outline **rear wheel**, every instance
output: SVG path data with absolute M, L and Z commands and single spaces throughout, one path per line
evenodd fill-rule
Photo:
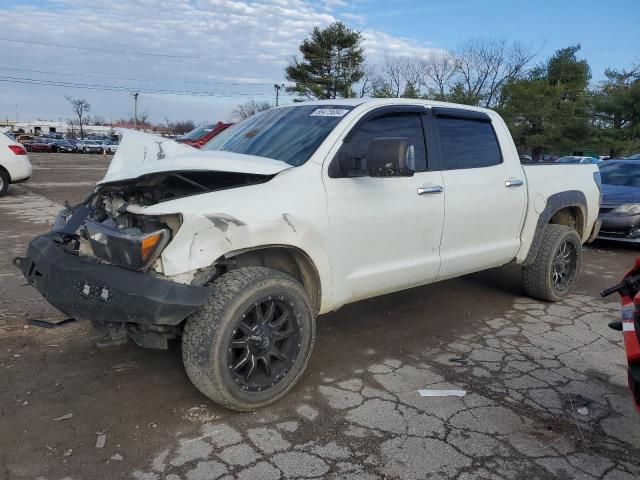
M 1 196 L 5 195 L 8 190 L 10 180 L 8 174 L 4 170 L 0 169 L 0 196 Z
M 545 227 L 542 241 L 535 259 L 532 264 L 523 267 L 523 286 L 527 294 L 535 298 L 550 301 L 560 301 L 571 292 L 577 279 L 581 262 L 581 252 L 582 246 L 580 237 L 575 229 L 562 225 L 550 224 Z
M 307 365 L 315 338 L 315 318 L 307 295 L 302 286 L 291 277 L 278 271 L 260 267 L 246 267 L 224 274 L 213 282 L 213 293 L 206 304 L 187 319 L 182 340 L 182 351 L 185 368 L 190 379 L 201 392 L 214 401 L 230 409 L 241 411 L 255 410 L 281 398 L 294 386 Z

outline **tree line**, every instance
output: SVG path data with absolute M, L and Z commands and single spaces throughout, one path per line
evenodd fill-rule
M 588 62 L 580 57 L 580 44 L 560 49 L 547 59 L 533 63 L 537 56 L 531 47 L 504 39 L 478 38 L 464 41 L 452 52 L 435 50 L 423 57 L 404 55 L 388 55 L 378 64 L 367 63 L 360 32 L 349 28 L 339 21 L 324 28 L 316 27 L 300 45 L 298 54 L 289 59 L 284 75 L 292 84 L 287 90 L 297 96 L 296 100 L 366 97 L 386 98 L 391 97 L 418 98 L 459 103 L 495 109 L 505 119 L 520 153 L 532 154 L 535 160 L 545 154 L 568 154 L 575 150 L 593 150 L 613 157 L 640 151 L 640 65 L 620 70 L 606 69 L 604 80 L 591 84 L 592 73 Z
M 65 99 L 70 103 L 74 116 L 66 121 L 69 132 L 73 135 L 77 135 L 84 139 L 84 130 L 87 125 L 103 126 L 122 125 L 137 125 L 140 130 L 147 130 L 153 128 L 164 131 L 172 135 L 182 135 L 192 130 L 196 127 L 195 123 L 191 120 L 177 121 L 171 121 L 166 116 L 164 123 L 153 124 L 150 120 L 147 112 L 140 112 L 135 119 L 134 117 L 116 119 L 109 122 L 101 115 L 90 116 L 91 106 L 89 102 L 83 98 L 73 98 L 67 95 Z

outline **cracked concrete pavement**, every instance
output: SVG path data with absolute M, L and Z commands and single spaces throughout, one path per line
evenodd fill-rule
M 29 238 L 43 230 L 65 196 L 77 201 L 86 188 L 81 183 L 98 179 L 104 160 L 94 156 L 35 155 L 34 187 L 12 187 L 9 197 L 0 200 L 0 246 L 5 254 L 0 261 L 0 378 L 0 478 L 46 480 L 116 478 L 160 480 L 320 478 L 351 479 L 402 478 L 510 479 L 535 478 L 631 479 L 640 477 L 640 418 L 633 409 L 627 388 L 621 335 L 606 326 L 618 317 L 619 303 L 596 298 L 597 290 L 614 282 L 632 263 L 637 251 L 612 244 L 595 244 L 584 249 L 584 264 L 575 294 L 555 305 L 523 298 L 516 268 L 507 267 L 354 304 L 319 319 L 316 348 L 308 369 L 299 385 L 282 401 L 258 412 L 243 414 L 226 411 L 201 396 L 188 382 L 181 366 L 179 347 L 160 353 L 129 345 L 99 350 L 92 344 L 88 327 L 82 322 L 51 330 L 24 327 L 25 318 L 59 315 L 22 282 L 8 258 L 22 253 Z M 464 397 L 421 397 L 419 389 L 463 389 Z M 96 448 L 96 435 L 107 435 L 104 448 Z M 26 204 L 29 215 L 20 214 Z
M 195 435 L 178 436 L 143 469 L 133 472 L 136 479 L 273 478 L 393 478 L 412 479 L 435 478 L 548 478 L 631 479 L 640 476 L 640 424 L 632 408 L 621 371 L 620 348 L 615 332 L 610 332 L 602 318 L 617 317 L 617 303 L 600 303 L 587 296 L 573 295 L 560 304 L 547 304 L 517 297 L 512 308 L 500 316 L 485 320 L 480 328 L 438 348 L 399 358 L 390 358 L 344 374 L 344 379 L 327 379 L 323 384 L 305 389 L 295 412 L 259 412 L 240 427 L 230 422 L 206 422 Z M 421 397 L 417 390 L 422 389 L 465 389 L 465 397 Z M 320 411 L 304 401 L 318 398 Z

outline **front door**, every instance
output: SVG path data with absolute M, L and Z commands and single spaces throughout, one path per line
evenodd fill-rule
M 443 221 L 444 197 L 441 193 L 442 177 L 440 171 L 429 171 L 421 113 L 404 111 L 392 113 L 386 110 L 384 114 L 370 116 L 363 122 L 357 124 L 349 135 L 348 148 L 361 153 L 361 157 L 366 160 L 369 142 L 378 137 L 408 137 L 415 157 L 415 174 L 410 177 L 387 177 L 383 178 L 332 176 L 326 172 L 325 185 L 328 203 L 334 300 L 337 305 L 434 281 L 441 265 L 439 252 Z

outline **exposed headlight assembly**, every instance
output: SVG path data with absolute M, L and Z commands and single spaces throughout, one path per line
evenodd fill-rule
M 614 213 L 622 214 L 627 215 L 636 215 L 640 214 L 640 204 L 622 204 L 611 211 Z
M 84 226 L 86 237 L 90 244 L 94 255 L 105 262 L 135 270 L 143 270 L 154 262 L 168 242 L 170 237 L 169 231 L 165 227 L 149 233 L 137 232 L 131 229 L 123 231 L 87 220 Z

